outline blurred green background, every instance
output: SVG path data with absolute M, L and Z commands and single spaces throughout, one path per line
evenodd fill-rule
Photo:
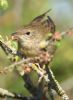
M 6 34 L 8 36 L 12 33 L 16 31 L 17 29 L 23 25 L 25 25 L 29 23 L 32 19 L 41 14 L 49 9 L 52 9 L 49 15 L 53 20 L 56 26 L 56 31 L 58 31 L 62 32 L 67 30 L 72 27 L 73 27 L 73 0 L 8 0 L 8 6 L 6 10 L 6 8 L 4 9 L 0 4 L 0 34 L 5 38 Z M 61 43 L 61 45 L 59 49 L 57 50 L 54 58 L 52 64 L 52 69 L 58 81 L 62 82 L 67 79 L 73 76 L 73 37 L 69 37 L 67 36 Z M 25 93 L 25 95 L 27 95 L 27 91 L 25 92 L 23 91 L 27 89 L 25 89 L 23 88 L 24 84 L 21 77 L 19 76 L 14 72 L 10 73 L 6 74 L 8 75 L 0 75 L 0 87 L 2 87 L 11 90 L 9 91 L 14 91 L 22 93 Z M 0 47 L 0 66 L 6 66 L 10 64 L 10 63 L 7 59 L 6 55 L 4 53 Z M 1 0 L 0 2 L 1 4 Z

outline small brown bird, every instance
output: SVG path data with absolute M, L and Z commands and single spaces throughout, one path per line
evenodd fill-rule
M 47 15 L 50 10 L 48 10 L 48 11 L 32 20 L 29 24 L 16 31 L 16 32 L 12 34 L 13 39 L 18 40 L 18 50 L 23 53 L 26 57 L 30 57 L 39 56 L 39 55 L 43 50 L 44 52 L 44 50 L 46 47 L 53 34 L 55 33 L 55 27 L 54 23 L 48 15 L 47 17 Z M 47 51 L 52 51 L 50 46 L 52 45 L 49 45 L 49 50 Z
M 11 47 L 13 46 L 10 44 L 10 47 L 5 43 L 1 40 L 3 39 L 1 37 L 0 44 L 0 45 L 6 54 L 8 55 L 9 53 L 13 55 L 12 58 L 17 57 L 16 55 L 20 56 L 17 54 L 19 53 L 24 56 L 21 57 L 22 60 L 22 57 L 27 58 L 32 57 L 30 58 L 39 57 L 39 61 L 38 59 L 36 64 L 35 61 L 34 61 L 29 64 L 28 63 L 24 64 L 24 63 L 19 66 L 16 67 L 19 73 L 25 82 L 25 86 L 29 91 L 32 95 L 32 97 L 26 99 L 29 100 L 53 100 L 53 95 L 52 97 L 51 89 L 53 89 L 61 96 L 63 100 L 69 100 L 69 98 L 66 94 L 65 92 L 60 86 L 57 80 L 56 80 L 50 67 L 48 67 L 49 65 L 49 63 L 52 59 L 55 52 L 57 45 L 55 44 L 59 42 L 58 41 L 62 39 L 62 37 L 66 34 L 72 35 L 73 37 L 73 28 L 66 32 L 64 32 L 61 34 L 58 33 L 60 32 L 55 32 L 55 25 L 51 18 L 47 15 L 50 10 L 48 10 L 48 11 L 32 20 L 29 24 L 16 31 L 16 32 L 11 35 L 12 39 L 17 41 L 18 45 L 18 52 L 14 47 L 14 45 L 12 49 Z M 3 89 L 2 88 L 3 94 L 1 94 L 5 97 L 7 95 L 9 98 L 12 95 L 12 97 L 23 98 L 21 97 L 23 96 L 14 94 L 15 96 L 15 97 L 10 93 L 7 91 L 4 93 Z M 10 71 L 11 71 L 12 67 L 12 65 L 15 66 L 15 64 L 20 63 L 22 61 L 12 64 L 8 69 Z M 5 73 L 7 72 L 7 66 L 2 72 L 2 70 L 0 71 L 1 73 Z M 11 43 L 15 41 L 13 41 L 11 40 Z M 10 41 L 8 41 L 9 43 L 10 43 Z M 12 60 L 15 61 L 15 59 Z M 10 70 L 9 69 L 10 68 L 11 68 Z M 8 96 L 8 92 L 9 94 Z
M 56 48 L 56 44 L 57 40 L 61 39 L 60 34 L 57 33 L 59 32 L 55 32 L 55 25 L 51 18 L 47 15 L 49 11 L 48 9 L 48 11 L 32 20 L 29 24 L 16 31 L 16 32 L 12 34 L 12 38 L 13 40 L 17 40 L 18 44 L 18 51 L 21 53 L 27 58 L 31 57 L 32 58 L 38 56 L 40 56 L 40 62 L 37 63 L 40 65 L 41 69 L 45 70 L 47 75 L 48 75 L 47 78 L 49 79 L 49 83 L 47 82 L 45 81 L 47 80 L 41 80 L 43 81 L 39 84 L 37 84 L 37 83 L 39 79 L 39 75 L 36 76 L 38 77 L 33 78 L 33 77 L 35 73 L 36 75 L 35 70 L 30 73 L 30 69 L 27 69 L 28 67 L 27 66 L 25 70 L 27 71 L 28 70 L 29 73 L 23 74 L 23 76 L 22 76 L 25 81 L 26 85 L 26 88 L 35 96 L 33 97 L 37 97 L 37 99 L 35 100 L 50 100 L 48 95 L 50 94 L 48 93 L 50 88 L 48 88 L 49 86 L 50 85 L 52 89 L 56 90 L 57 93 L 61 96 L 62 96 L 63 100 L 69 100 L 68 96 L 65 93 L 63 89 L 62 89 L 57 81 L 54 76 L 53 73 L 49 67 L 45 65 L 50 64 L 47 62 L 50 62 L 52 57 L 55 52 Z M 42 67 L 41 64 L 46 66 L 45 67 L 45 68 Z M 43 96 L 45 96 L 45 99 L 43 99 Z M 36 67 L 38 67 L 37 65 Z

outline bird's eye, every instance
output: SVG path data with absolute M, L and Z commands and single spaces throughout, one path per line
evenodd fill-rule
M 24 34 L 29 35 L 30 35 L 30 32 L 27 32 Z

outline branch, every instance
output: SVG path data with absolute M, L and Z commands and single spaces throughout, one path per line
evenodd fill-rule
M 28 96 L 23 96 L 23 95 L 10 92 L 7 90 L 0 88 L 0 97 L 5 98 L 6 97 L 16 99 L 17 99 L 21 100 L 19 99 L 24 100 L 35 100 L 34 97 L 30 96 L 26 97 Z
M 36 56 L 35 58 L 31 58 L 23 59 L 10 65 L 11 66 L 6 67 L 1 70 L 0 69 L 0 73 L 4 73 L 11 72 L 15 67 L 16 66 L 20 67 L 17 65 L 20 65 L 24 63 L 25 64 L 30 64 L 28 63 L 35 61 L 33 60 L 38 58 Z
M 45 68 L 44 70 L 42 65 L 42 69 L 38 63 L 33 63 L 34 61 L 38 59 L 38 57 L 33 57 L 35 58 L 31 58 L 23 59 L 18 62 L 16 62 L 9 66 L 4 68 L 1 70 L 0 69 L 0 73 L 5 74 L 7 74 L 9 72 L 14 71 L 12 70 L 16 67 L 14 66 L 17 66 L 17 69 L 21 67 L 21 69 L 23 67 L 22 72 L 23 71 L 24 72 L 23 75 L 25 72 L 25 70 L 24 70 L 26 66 L 24 65 L 24 67 L 22 66 L 22 64 L 28 64 L 27 65 L 27 67 L 29 67 L 36 71 L 38 74 L 39 75 L 40 75 L 38 82 L 38 85 L 42 80 L 44 78 L 46 82 L 49 82 L 48 75 L 45 70 Z M 19 71 L 21 71 L 20 69 Z M 32 62 L 32 63 L 31 64 L 31 62 Z M 20 65 L 20 66 L 19 67 L 19 65 Z M 21 75 L 22 75 L 22 74 L 21 73 Z
M 11 53 L 9 54 L 16 55 L 17 55 L 17 53 L 16 49 L 13 48 L 9 46 L 3 41 L 0 40 L 0 45 L 6 54 Z

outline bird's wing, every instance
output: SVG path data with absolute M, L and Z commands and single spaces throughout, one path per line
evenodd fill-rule
M 29 24 L 40 31 L 42 31 L 44 33 L 50 33 L 48 32 L 54 33 L 55 31 L 55 25 L 52 19 L 47 15 L 50 10 L 48 10 L 48 11 L 39 16 L 38 16 L 32 20 L 33 21 Z

